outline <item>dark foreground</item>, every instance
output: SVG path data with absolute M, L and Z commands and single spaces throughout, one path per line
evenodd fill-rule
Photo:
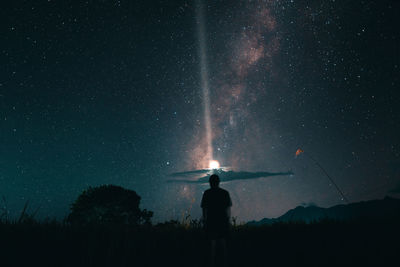
M 207 266 L 208 244 L 204 238 L 202 230 L 196 227 L 188 228 L 173 223 L 137 229 L 118 227 L 75 227 L 56 223 L 0 224 L 0 266 L 102 266 Z M 399 220 L 382 222 L 353 222 L 349 223 L 325 222 L 310 224 L 276 224 L 271 226 L 255 227 L 240 226 L 233 228 L 229 242 L 229 266 L 390 266 L 398 264 L 400 239 Z

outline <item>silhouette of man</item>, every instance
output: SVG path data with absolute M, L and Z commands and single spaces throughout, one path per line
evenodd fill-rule
M 201 207 L 203 210 L 203 216 L 204 226 L 207 238 L 211 241 L 211 266 L 215 266 L 217 259 L 217 244 L 222 249 L 223 265 L 227 265 L 227 253 L 226 242 L 229 232 L 230 209 L 232 204 L 229 192 L 219 187 L 220 180 L 218 175 L 214 174 L 209 177 L 210 188 L 204 192 L 201 203 Z

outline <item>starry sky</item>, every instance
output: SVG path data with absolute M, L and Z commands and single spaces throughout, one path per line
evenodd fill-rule
M 208 185 L 167 183 L 171 173 L 208 168 L 201 69 L 201 56 L 206 60 L 213 158 L 233 170 L 251 172 L 282 172 L 293 171 L 294 175 L 269 177 L 243 181 L 233 181 L 220 185 L 230 192 L 233 204 L 232 215 L 243 221 L 279 216 L 298 205 L 316 205 L 324 207 L 344 203 L 339 194 L 318 166 L 306 154 L 318 161 L 335 181 L 350 202 L 381 198 L 400 185 L 400 66 L 399 1 L 378 1 L 340 0 L 321 1 L 273 0 L 167 1 L 59 1 L 51 0 L 21 1 L 15 0 L 0 3 L 0 192 L 2 207 L 6 206 L 14 216 L 20 212 L 25 202 L 29 201 L 32 210 L 39 208 L 38 217 L 64 218 L 73 200 L 88 186 L 115 184 L 134 190 L 142 197 L 141 207 L 154 211 L 154 222 L 182 218 L 188 214 L 199 219 L 201 195 Z M 203 23 L 205 48 L 200 50 L 199 23 Z M 304 155 L 294 156 L 298 148 L 304 149 Z

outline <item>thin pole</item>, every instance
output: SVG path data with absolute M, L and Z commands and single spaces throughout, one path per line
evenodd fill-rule
M 306 153 L 303 154 L 306 154 L 308 158 L 309 158 L 322 170 L 329 179 L 330 181 L 335 187 L 347 204 L 349 204 L 349 202 L 347 198 L 345 197 L 343 193 L 337 185 L 323 167 L 313 158 Z

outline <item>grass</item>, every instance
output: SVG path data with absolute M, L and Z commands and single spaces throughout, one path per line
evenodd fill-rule
M 116 266 L 206 266 L 209 248 L 200 225 L 195 221 L 190 225 L 172 221 L 152 226 L 134 228 L 127 226 L 105 225 L 89 226 L 73 226 L 65 223 L 54 221 L 37 222 L 33 220 L 0 222 L 0 246 L 2 266 Z M 362 221 L 344 222 L 324 221 L 310 224 L 298 223 L 275 224 L 270 226 L 250 227 L 243 225 L 233 227 L 228 242 L 230 266 L 361 266 L 366 265 L 384 266 L 397 255 L 399 232 L 398 221 Z

